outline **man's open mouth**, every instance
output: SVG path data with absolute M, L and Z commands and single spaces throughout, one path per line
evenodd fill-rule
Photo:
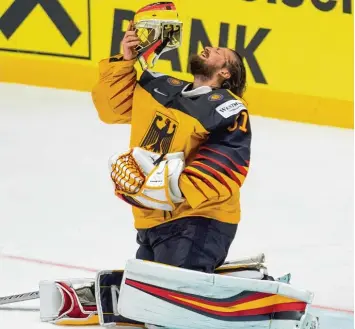
M 206 60 L 209 56 L 209 53 L 208 52 L 204 50 L 204 51 L 201 52 L 201 57 L 206 58 Z

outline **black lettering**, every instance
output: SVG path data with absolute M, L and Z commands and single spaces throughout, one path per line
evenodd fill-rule
M 336 2 L 338 1 L 330 0 L 329 0 L 325 2 L 317 0 L 311 0 L 314 6 L 318 9 L 322 11 L 323 11 L 327 12 L 332 10 L 336 6 Z
M 352 4 L 351 0 L 343 0 L 343 13 L 347 13 L 351 14 L 352 12 Z
M 135 13 L 132 11 L 127 10 L 115 9 L 114 14 L 113 30 L 112 35 L 111 45 L 110 56 L 114 56 L 120 53 L 120 46 L 126 31 L 123 30 L 123 21 L 128 20 L 126 21 L 133 20 Z
M 257 32 L 251 40 L 249 44 L 245 45 L 246 33 L 246 26 L 242 25 L 238 25 L 236 35 L 236 43 L 235 48 L 238 53 L 246 60 L 250 68 L 252 74 L 254 78 L 255 82 L 260 83 L 267 84 L 265 77 L 259 65 L 254 53 L 271 30 L 263 28 L 259 28 Z
M 327 12 L 333 10 L 338 2 L 341 2 L 338 0 L 311 0 L 313 4 L 318 10 Z M 304 2 L 304 0 L 278 0 L 281 1 L 286 5 L 293 8 L 301 6 Z M 342 0 L 343 5 L 342 12 L 348 14 L 352 14 L 352 0 Z M 267 3 L 272 4 L 277 4 L 277 0 L 267 0 Z M 257 0 L 255 0 L 243 0 L 247 2 L 253 2 Z
M 222 23 L 220 24 L 219 43 L 219 47 L 226 47 L 228 46 L 229 28 L 229 24 L 227 23 Z
M 72 46 L 79 37 L 81 33 L 80 31 L 58 0 L 38 0 L 42 7 L 61 33 L 68 43 Z
M 303 4 L 303 0 L 282 0 L 282 2 L 286 5 L 290 7 L 294 7 L 292 8 L 298 7 Z
M 27 17 L 32 11 L 37 4 L 37 1 L 30 0 L 28 1 L 20 1 L 16 0 L 7 10 L 0 19 L 0 29 L 8 40 L 17 29 L 20 25 Z
M 175 71 L 181 72 L 182 70 L 181 62 L 179 56 L 178 50 L 176 49 L 174 49 L 172 50 L 162 54 L 159 58 L 160 61 L 160 59 L 165 60 L 167 60 L 171 62 L 172 70 Z
M 198 46 L 199 42 L 201 42 L 203 47 L 211 46 L 212 45 L 210 40 L 205 29 L 201 20 L 197 19 L 192 19 L 191 26 L 191 31 L 188 56 L 189 59 L 192 54 L 197 54 Z M 188 66 L 187 71 L 190 72 L 190 68 L 188 63 Z
M 64 8 L 58 0 L 15 0 L 0 19 L 0 29 L 8 40 L 37 5 L 40 5 L 55 25 L 70 46 L 72 46 L 81 34 L 81 32 Z
M 197 19 L 192 19 L 191 26 L 191 32 L 189 48 L 188 57 L 189 59 L 192 54 L 197 54 L 199 42 L 201 42 L 203 47 L 213 46 L 206 31 L 201 20 Z M 220 31 L 219 44 L 218 42 L 219 47 L 227 47 L 228 42 L 229 30 L 229 23 L 220 23 Z M 190 71 L 189 64 L 187 70 L 189 73 Z

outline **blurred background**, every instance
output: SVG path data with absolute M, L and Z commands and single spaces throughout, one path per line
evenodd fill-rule
M 266 254 L 270 274 L 277 276 L 291 271 L 294 285 L 315 292 L 314 306 L 320 312 L 326 312 L 333 322 L 326 321 L 322 328 L 345 329 L 353 327 L 354 257 L 354 161 L 354 35 L 353 0 L 220 0 L 174 0 L 183 25 L 183 44 L 179 49 L 163 55 L 154 69 L 181 79 L 192 80 L 188 70 L 188 57 L 208 45 L 234 48 L 243 56 L 247 69 L 247 90 L 245 97 L 250 111 L 253 134 L 251 170 L 241 192 L 242 218 L 236 239 L 230 250 L 230 259 L 262 252 Z M 133 257 L 137 248 L 131 210 L 114 196 L 107 168 L 107 161 L 111 154 L 127 150 L 129 141 L 130 125 L 106 125 L 100 122 L 89 94 L 98 77 L 98 61 L 120 52 L 120 44 L 129 21 L 137 10 L 153 1 L 145 0 L 1 0 L 0 5 L 0 296 L 38 289 L 38 280 L 75 276 L 93 276 L 92 271 L 103 268 L 122 268 L 126 260 Z M 25 328 L 37 328 L 38 314 L 17 313 L 28 324 Z M 0 309 L 0 324 L 9 324 L 14 315 Z

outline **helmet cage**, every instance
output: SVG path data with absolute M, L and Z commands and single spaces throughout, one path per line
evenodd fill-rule
M 182 22 L 175 20 L 143 20 L 136 23 L 134 28 L 141 43 L 135 48 L 138 53 L 138 58 L 143 69 L 152 68 L 156 62 L 163 53 L 179 47 L 182 41 Z

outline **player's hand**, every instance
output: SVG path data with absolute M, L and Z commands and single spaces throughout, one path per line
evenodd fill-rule
M 131 60 L 137 57 L 137 50 L 136 52 L 135 48 L 138 44 L 139 46 L 140 40 L 134 30 L 134 26 L 133 21 L 130 21 L 126 32 L 124 37 L 122 41 L 123 55 L 124 60 Z

